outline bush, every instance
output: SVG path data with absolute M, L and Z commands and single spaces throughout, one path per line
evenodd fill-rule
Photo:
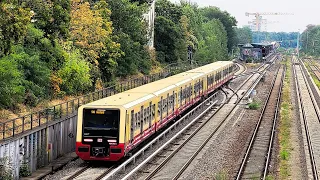
M 22 79 L 22 83 L 26 90 L 25 101 L 26 104 L 32 106 L 36 106 L 39 99 L 44 98 L 48 96 L 49 83 L 50 75 L 50 71 L 46 63 L 41 61 L 38 54 L 34 51 L 32 56 L 26 53 L 24 47 L 20 46 L 13 46 L 13 53 L 3 59 L 8 60 L 15 61 L 18 68 L 23 75 Z
M 5 108 L 9 108 L 14 107 L 15 104 L 18 103 L 22 102 L 25 88 L 22 85 L 22 74 L 18 69 L 16 62 L 2 58 L 0 61 L 0 107 Z
M 24 163 L 22 163 L 20 167 L 19 176 L 22 177 L 27 177 L 31 175 L 31 173 L 29 169 L 28 164 Z
M 260 108 L 260 103 L 254 100 L 253 102 L 249 104 L 249 109 L 251 109 L 256 110 Z
M 61 69 L 58 72 L 58 77 L 62 79 L 61 88 L 61 90 L 66 92 L 68 94 L 75 94 L 84 92 L 88 90 L 92 87 L 92 82 L 90 78 L 90 70 L 89 65 L 83 58 L 78 51 L 73 51 L 69 56 Z

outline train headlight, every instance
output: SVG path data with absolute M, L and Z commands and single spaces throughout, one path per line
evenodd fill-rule
M 93 142 L 93 139 L 84 139 L 84 142 Z

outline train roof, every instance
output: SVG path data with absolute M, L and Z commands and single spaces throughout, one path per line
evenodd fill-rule
M 181 73 L 171 76 L 167 78 L 163 79 L 137 87 L 127 91 L 98 100 L 84 105 L 85 107 L 96 106 L 121 106 L 127 108 L 129 108 L 135 105 L 148 100 L 162 93 L 167 91 L 167 90 L 185 83 L 197 78 L 209 72 L 211 72 L 232 63 L 231 61 L 218 61 L 213 63 Z
M 176 86 L 175 85 L 179 86 L 179 85 L 201 76 L 204 73 L 193 73 L 193 74 L 183 72 L 185 73 L 180 73 L 176 75 L 150 83 L 132 89 L 125 92 L 129 92 L 131 93 L 136 92 L 153 93 L 157 95 L 162 93 L 160 92 L 165 92 L 168 88 L 172 88 Z
M 205 73 L 209 73 L 215 70 L 217 70 L 227 65 L 233 64 L 233 62 L 231 61 L 219 61 L 203 66 L 187 71 L 187 72 L 191 73 L 200 72 L 207 74 Z
M 110 96 L 84 105 L 85 107 L 88 106 L 90 107 L 92 105 L 97 106 L 101 105 L 102 106 L 119 106 L 130 107 L 135 105 L 141 102 L 145 101 L 154 97 L 155 95 L 148 93 L 139 93 L 135 92 L 133 93 L 123 92 L 115 95 Z

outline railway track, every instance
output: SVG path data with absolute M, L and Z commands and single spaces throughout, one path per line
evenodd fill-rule
M 237 75 L 245 73 L 247 71 L 247 67 L 246 66 L 239 63 L 236 63 L 236 64 L 239 68 L 239 70 L 235 73 L 236 77 Z
M 299 104 L 300 118 L 303 129 L 303 136 L 305 147 L 305 151 L 306 157 L 310 157 L 307 160 L 307 165 L 308 175 L 310 179 L 319 179 L 320 159 L 320 134 L 318 133 L 320 126 L 319 122 L 320 118 L 319 113 L 319 108 L 314 97 L 312 89 L 311 89 L 303 68 L 302 65 L 293 65 L 293 70 L 297 92 L 297 95 Z
M 65 178 L 61 178 L 65 180 L 74 179 L 105 179 L 104 177 L 108 176 L 108 173 L 112 172 L 116 167 L 117 166 L 108 167 L 110 168 L 102 167 L 94 167 L 89 165 L 85 163 L 84 163 L 82 164 L 74 170 L 74 173 L 64 177 Z M 195 109 L 193 110 L 198 109 L 198 111 L 202 112 L 204 111 L 204 107 L 209 107 L 208 103 L 212 105 L 212 99 L 210 99 L 204 103 L 207 103 L 207 105 L 201 108 L 193 108 Z M 267 67 L 266 65 L 262 65 L 257 69 L 260 71 L 262 71 L 266 69 Z M 229 92 L 227 93 L 229 94 L 234 92 L 235 91 L 228 87 L 225 93 Z M 194 114 L 198 114 L 197 113 L 195 110 L 194 112 L 190 112 L 190 114 L 194 116 Z M 247 79 L 249 79 L 255 74 L 253 74 Z M 191 115 L 186 115 L 189 117 Z M 172 127 L 175 128 L 175 127 L 176 126 Z M 169 132 L 171 131 L 169 130 L 168 130 Z M 125 169 L 125 167 L 122 168 Z
M 277 72 L 274 78 L 266 101 L 264 105 L 258 121 L 255 128 L 251 138 L 245 154 L 236 177 L 237 180 L 242 179 L 266 179 L 269 164 L 270 160 L 272 147 L 274 138 L 274 135 L 280 102 L 281 96 L 281 91 L 285 73 L 285 69 L 282 67 L 280 67 Z
M 305 60 L 307 67 L 308 65 L 310 69 L 317 79 L 319 82 L 320 80 L 320 68 L 316 65 L 314 64 L 313 60 L 309 59 L 304 59 L 304 62 Z
M 202 149 L 209 142 L 211 138 L 217 134 L 216 132 L 222 128 L 219 127 L 223 126 L 230 115 L 241 101 L 246 93 L 241 92 L 245 86 L 249 92 L 251 86 L 255 85 L 254 81 L 261 78 L 264 74 L 260 72 L 257 78 L 256 74 L 252 74 L 236 91 L 236 93 L 231 96 L 221 106 L 207 109 L 206 115 L 200 115 L 187 126 L 160 148 L 125 176 L 123 179 L 127 179 L 129 178 L 138 171 L 143 171 L 142 175 L 139 174 L 141 179 L 161 179 L 165 178 L 171 179 L 175 179 L 179 178 Z M 235 101 L 237 102 L 230 103 L 229 101 L 232 97 L 238 95 L 240 98 Z M 102 179 L 112 178 L 111 177 L 120 170 L 116 170 Z M 265 71 L 269 65 L 264 65 L 259 68 L 260 71 Z M 214 120 L 211 116 L 215 116 Z M 196 122 L 196 125 L 191 125 Z
M 62 178 L 62 180 L 86 180 L 90 179 L 95 180 L 100 180 L 107 174 L 113 170 L 116 166 L 117 165 L 115 165 L 108 167 L 95 167 L 91 165 L 87 164 L 85 166 L 79 169 L 74 173 L 67 177 Z

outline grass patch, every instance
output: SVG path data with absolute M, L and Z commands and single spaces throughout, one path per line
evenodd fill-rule
M 311 63 L 304 62 L 306 66 L 305 66 L 310 74 L 313 80 L 318 88 L 319 90 L 320 88 L 320 82 L 314 73 L 317 73 L 315 72 L 311 69 L 309 65 Z M 312 61 L 311 65 L 315 66 L 319 66 L 318 65 L 316 62 Z
M 252 101 L 254 102 L 252 102 L 248 105 L 249 109 L 256 110 L 260 108 L 261 107 L 261 103 L 255 100 Z
M 290 173 L 290 165 L 289 163 L 291 147 L 290 137 L 291 117 L 291 112 L 292 108 L 290 96 L 290 89 L 291 71 L 292 67 L 291 69 L 290 57 L 286 57 L 286 61 L 284 63 L 286 66 L 285 80 L 283 86 L 282 102 L 281 103 L 280 116 L 279 137 L 280 149 L 279 154 L 280 162 L 279 166 L 280 170 L 279 179 L 289 179 Z
M 227 172 L 223 171 L 222 172 L 218 172 L 218 173 L 214 175 L 214 180 L 227 180 L 228 179 Z

